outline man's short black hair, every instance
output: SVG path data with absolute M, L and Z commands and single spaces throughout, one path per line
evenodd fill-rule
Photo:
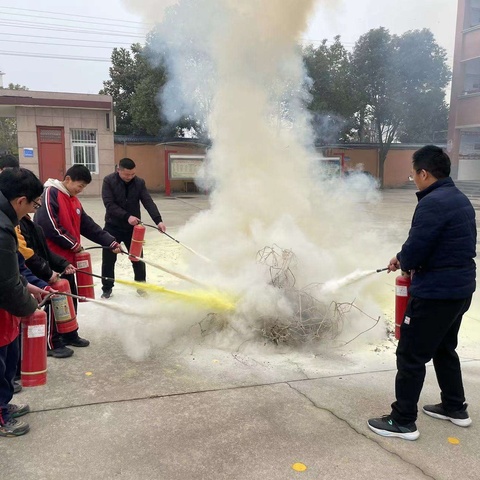
M 72 181 L 81 181 L 87 184 L 91 183 L 92 179 L 91 174 L 87 167 L 81 164 L 75 164 L 69 168 L 66 172 L 64 180 L 68 175 Z
M 120 160 L 118 165 L 120 169 L 124 169 L 131 170 L 135 168 L 136 166 L 135 162 L 131 159 L 126 157 Z
M 14 168 L 5 170 L 0 175 L 0 190 L 8 201 L 24 196 L 31 202 L 42 195 L 43 191 L 43 185 L 33 172 L 24 168 Z
M 443 149 L 434 145 L 427 145 L 413 153 L 413 167 L 417 172 L 423 169 L 428 172 L 437 179 L 445 178 L 450 176 L 451 166 L 451 162 L 449 157 Z
M 19 161 L 17 157 L 11 154 L 5 153 L 7 154 L 4 154 L 0 155 L 0 169 L 11 168 L 18 168 L 19 166 Z

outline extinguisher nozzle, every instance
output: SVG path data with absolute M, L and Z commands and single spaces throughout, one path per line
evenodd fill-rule
M 386 268 L 378 269 L 377 268 L 376 273 L 378 273 L 388 270 L 388 267 L 384 267 Z

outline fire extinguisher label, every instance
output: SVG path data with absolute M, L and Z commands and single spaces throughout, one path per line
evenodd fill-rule
M 51 299 L 52 306 L 55 319 L 58 322 L 65 322 L 71 319 L 70 312 L 68 306 L 68 302 L 65 296 L 59 296 L 53 296 Z
M 407 286 L 396 286 L 396 294 L 397 296 L 406 297 L 408 296 L 408 290 Z
M 81 261 L 77 261 L 77 269 L 81 269 L 88 268 L 89 264 L 88 260 L 83 260 Z
M 28 328 L 27 333 L 27 337 L 30 338 L 36 338 L 45 337 L 46 335 L 46 326 L 44 325 L 29 325 Z

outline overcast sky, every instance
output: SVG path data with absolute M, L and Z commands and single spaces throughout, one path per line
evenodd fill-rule
M 62 0 L 0 0 L 0 71 L 4 72 L 3 84 L 16 83 L 27 86 L 31 90 L 96 93 L 102 88 L 102 82 L 107 79 L 111 49 L 116 46 L 129 46 L 132 42 L 142 41 L 150 26 L 144 23 L 139 15 L 127 9 L 121 0 L 77 0 L 73 3 Z M 316 14 L 312 17 L 309 30 L 305 34 L 306 39 L 317 45 L 324 37 L 331 41 L 335 35 L 340 35 L 345 46 L 351 49 L 358 37 L 372 28 L 384 26 L 394 33 L 400 34 L 410 29 L 431 28 L 439 44 L 447 49 L 449 56 L 449 64 L 453 63 L 453 53 L 457 0 L 338 0 L 336 8 L 326 10 L 319 0 Z

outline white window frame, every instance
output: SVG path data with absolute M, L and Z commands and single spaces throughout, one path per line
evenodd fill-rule
M 71 153 L 71 161 L 72 165 L 78 163 L 79 163 L 86 166 L 92 174 L 99 174 L 98 142 L 98 129 L 70 129 Z M 94 162 L 87 162 L 86 155 L 86 147 L 91 147 L 94 146 Z M 75 159 L 75 147 L 83 147 L 83 162 L 77 162 Z M 89 141 L 87 137 L 91 132 L 95 132 L 95 141 Z M 93 169 L 91 169 L 93 165 Z

